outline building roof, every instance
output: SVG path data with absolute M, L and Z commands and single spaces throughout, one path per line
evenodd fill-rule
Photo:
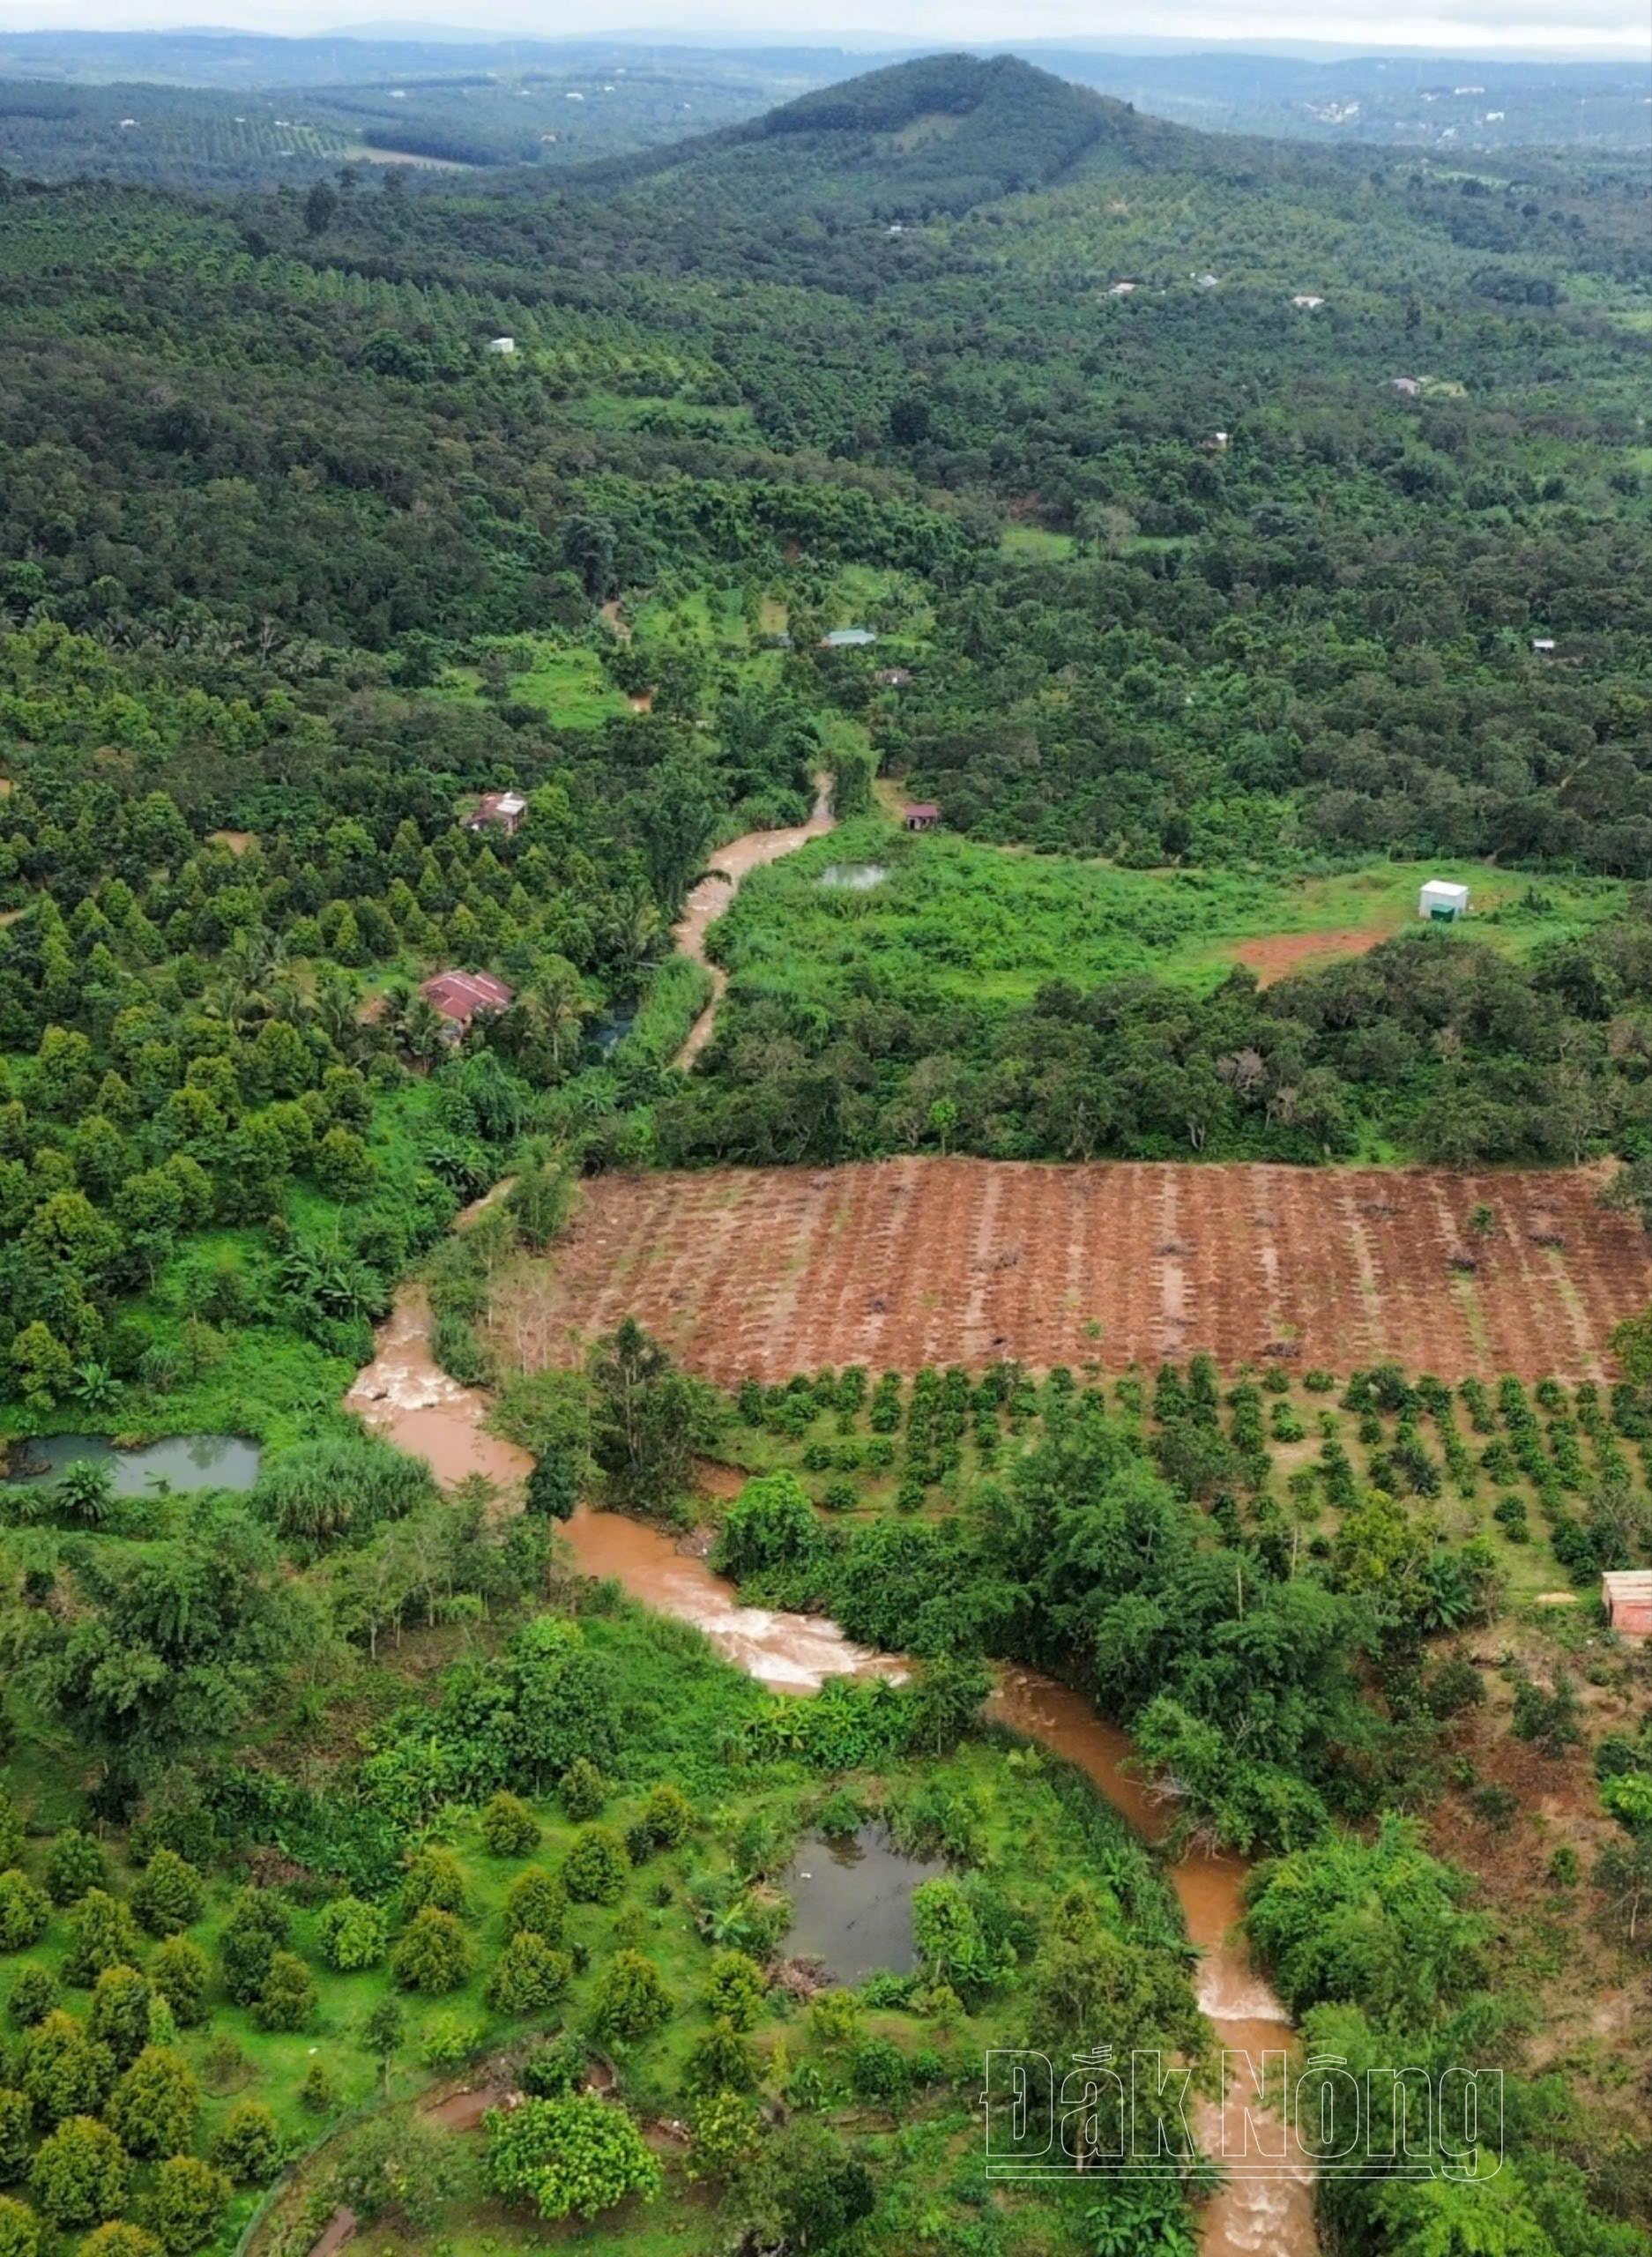
M 828 647 L 852 647 L 869 644 L 876 639 L 874 632 L 865 627 L 857 625 L 832 629 L 822 638 Z
M 514 990 L 491 974 L 450 970 L 436 974 L 420 984 L 420 991 L 444 1017 L 459 1024 L 467 1024 L 478 1011 L 505 1010 L 514 1000 Z
M 941 814 L 940 804 L 932 802 L 911 802 L 906 804 L 904 813 L 906 819 L 938 820 Z
M 526 813 L 527 801 L 523 794 L 514 790 L 486 794 L 480 801 L 468 820 L 473 825 L 498 819 L 510 820 Z

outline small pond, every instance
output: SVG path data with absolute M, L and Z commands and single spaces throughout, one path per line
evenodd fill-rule
M 917 1967 L 911 1899 L 917 1886 L 948 1871 L 944 1863 L 905 1855 L 894 1847 L 881 1829 L 868 1827 L 848 1837 L 808 1836 L 800 1846 L 779 1883 L 793 1905 L 794 1918 L 784 1947 L 792 1956 L 820 1958 L 839 1983 L 852 1986 L 881 1970 L 906 1974 Z
M 883 882 L 889 875 L 889 866 L 876 862 L 830 863 L 820 874 L 818 883 L 822 887 L 856 891 L 869 890 Z
M 57 1479 L 68 1466 L 82 1461 L 110 1466 L 116 1496 L 138 1496 L 164 1486 L 176 1493 L 207 1488 L 242 1491 L 250 1489 L 257 1478 L 262 1452 L 258 1442 L 234 1435 L 204 1434 L 173 1437 L 129 1449 L 117 1449 L 105 1437 L 70 1434 L 33 1438 L 12 1445 L 3 1477 L 11 1483 L 49 1482 Z
M 630 1032 L 637 1016 L 638 1005 L 632 1003 L 615 1007 L 595 1018 L 590 1025 L 589 1039 L 600 1057 L 606 1059 Z

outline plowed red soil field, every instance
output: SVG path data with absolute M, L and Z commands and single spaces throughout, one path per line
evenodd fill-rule
M 1209 1351 L 1224 1367 L 1272 1356 L 1339 1372 L 1386 1358 L 1440 1376 L 1606 1376 L 1611 1326 L 1652 1298 L 1652 1247 L 1634 1219 L 1601 1209 L 1596 1173 L 1299 1170 L 1284 1166 L 1107 1164 L 1060 1166 L 912 1158 L 830 1169 L 745 1170 L 603 1177 L 586 1186 L 577 1220 L 552 1256 L 525 1266 L 495 1307 L 499 1335 L 526 1364 L 572 1360 L 589 1338 L 633 1314 L 696 1369 L 724 1383 L 862 1362 L 874 1370 L 1015 1358 L 1037 1367 L 1097 1360 L 1113 1369 Z M 1483 1203 L 1496 1218 L 1491 1236 L 1471 1236 L 1468 1221 Z

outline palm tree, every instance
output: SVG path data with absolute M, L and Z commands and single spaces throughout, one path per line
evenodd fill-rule
M 560 1073 L 564 1042 L 577 1037 L 592 1009 L 576 970 L 566 959 L 557 956 L 547 962 L 519 1000 L 531 1040 L 549 1047 L 554 1070 Z

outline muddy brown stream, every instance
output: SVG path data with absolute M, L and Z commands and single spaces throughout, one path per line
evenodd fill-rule
M 620 1516 L 582 1507 L 562 1531 L 583 1573 L 615 1581 L 645 1606 L 698 1628 L 725 1657 L 775 1689 L 807 1695 L 838 1673 L 904 1674 L 902 1659 L 856 1645 L 830 1620 L 744 1605 L 733 1588 L 662 1531 Z M 377 1352 L 346 1397 L 346 1405 L 398 1446 L 428 1458 L 439 1480 L 450 1486 L 476 1471 L 513 1490 L 532 1467 L 527 1453 L 482 1431 L 489 1400 L 481 1390 L 460 1387 L 439 1369 L 430 1351 L 428 1304 L 420 1286 L 405 1286 L 377 1339 Z M 1246 1866 L 1236 1857 L 1190 1855 L 1168 1869 L 1191 1940 L 1202 1954 L 1195 1978 L 1198 2000 L 1222 2047 L 1246 2052 L 1255 2062 L 1291 2043 L 1284 2009 L 1251 1964 L 1237 1933 Z M 997 1718 L 1080 1769 L 1115 1807 L 1149 1840 L 1164 1836 L 1166 1811 L 1134 1775 L 1128 1736 L 1099 1717 L 1080 1694 L 1038 1673 L 1011 1666 L 1002 1671 L 992 1710 Z M 1306 2172 L 1286 2179 L 1232 2179 L 1202 2211 L 1202 2257 L 1312 2257 L 1316 2249 L 1311 2185 Z M 1195 2111 L 1196 2130 L 1212 2153 L 1220 2142 L 1219 2112 L 1213 2102 Z

